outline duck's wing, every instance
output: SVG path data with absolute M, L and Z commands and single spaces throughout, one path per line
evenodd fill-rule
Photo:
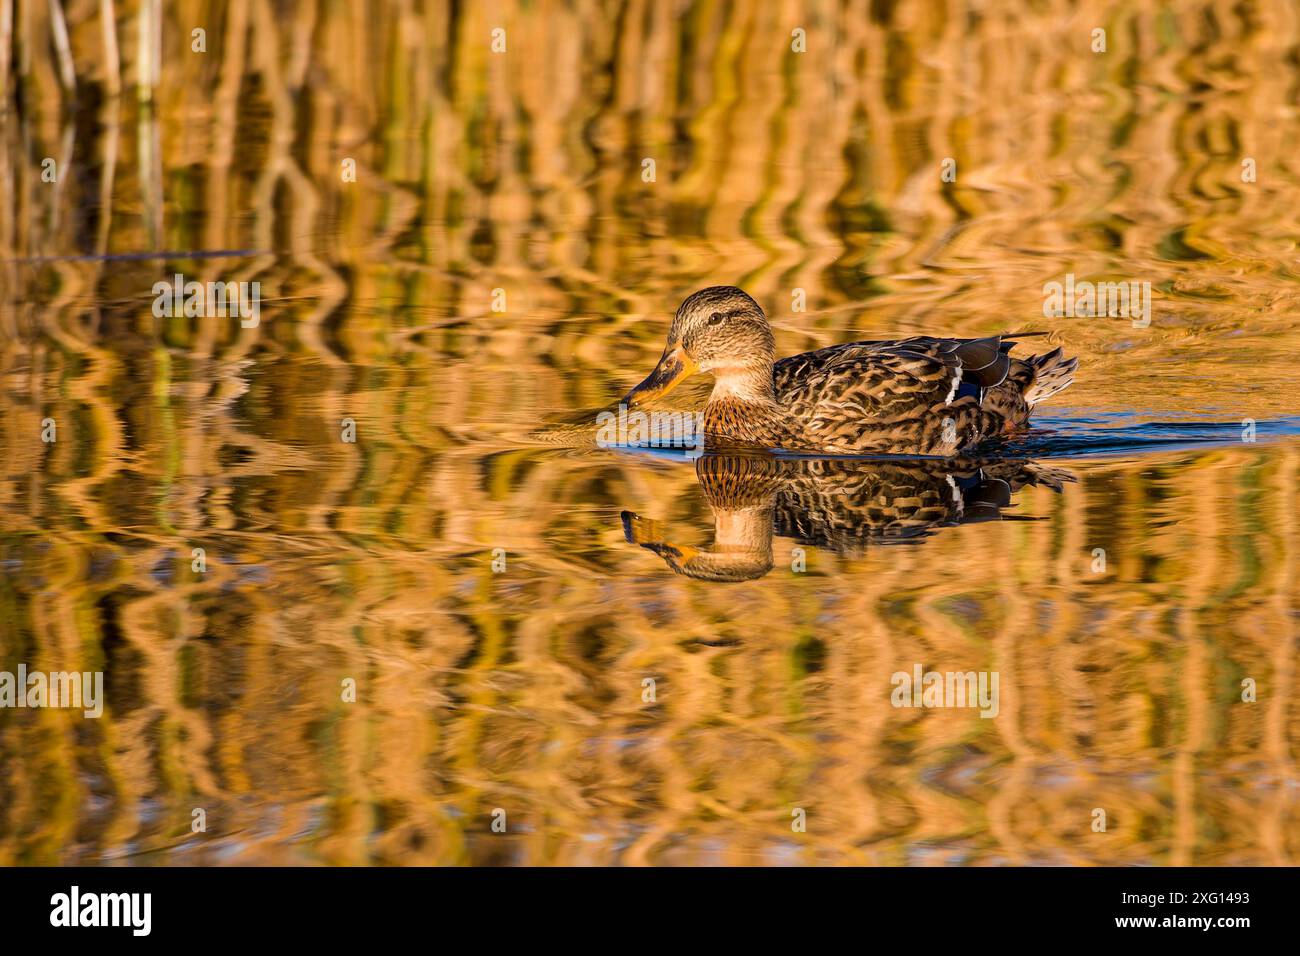
M 894 463 L 875 461 L 814 460 L 800 463 L 800 472 L 786 482 L 776 500 L 774 524 L 776 534 L 839 553 L 858 554 L 872 542 L 897 542 L 927 537 L 934 529 L 959 522 L 959 498 L 946 470 L 919 463 Z
M 915 416 L 918 410 L 951 403 L 962 393 L 963 384 L 974 390 L 992 388 L 1005 380 L 1012 360 L 1006 354 L 1012 343 L 1003 343 L 999 336 L 982 339 L 949 339 L 918 337 L 902 340 L 857 342 L 793 356 L 776 363 L 773 380 L 780 401 L 803 419 L 812 422 L 828 415 L 840 420 L 846 415 L 859 415 L 875 421 L 893 421 Z
M 775 502 L 774 531 L 779 535 L 842 553 L 859 553 L 870 544 L 899 543 L 926 537 L 941 528 L 964 523 L 1012 518 L 1005 510 L 1013 506 L 1012 494 L 1026 486 L 1043 485 L 1059 492 L 1063 483 L 1076 480 L 1070 472 L 1024 460 L 981 460 L 963 459 L 898 461 L 808 460 L 797 462 L 797 471 L 787 476 Z

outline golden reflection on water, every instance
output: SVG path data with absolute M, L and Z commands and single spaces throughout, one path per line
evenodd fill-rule
M 1290 3 L 907 3 L 322 5 L 169 3 L 155 111 L 137 105 L 133 4 L 118 5 L 125 95 L 111 101 L 94 5 L 69 6 L 77 101 L 62 94 L 49 44 L 33 43 L 8 76 L 0 123 L 0 356 L 0 669 L 105 670 L 109 706 L 98 722 L 61 710 L 0 710 L 0 863 L 943 863 L 1292 864 L 1297 858 L 1295 664 L 1297 513 L 1297 322 L 1296 11 Z M 946 522 L 915 542 L 844 548 L 775 521 L 767 571 L 736 584 L 694 579 L 625 537 L 625 510 L 698 550 L 717 544 L 719 498 L 687 462 L 540 444 L 528 437 L 540 421 L 601 408 L 640 378 L 660 349 L 669 313 L 689 290 L 719 281 L 743 285 L 769 310 L 782 354 L 866 336 L 1049 329 L 1082 361 L 1077 384 L 1049 408 L 1063 441 L 1130 423 L 1219 422 L 1218 443 L 1145 448 L 1137 425 L 1118 454 L 1044 461 L 1075 480 L 1015 489 L 1001 522 Z M 261 281 L 262 322 L 152 317 L 152 285 L 172 275 Z M 890 675 L 914 666 L 1001 673 L 1001 713 L 892 708 Z M 1151 282 L 1154 320 L 1042 318 L 1043 284 L 1066 276 Z M 208 24 L 208 53 L 188 51 L 190 24 Z M 1245 418 L 1260 423 L 1260 444 L 1237 441 Z M 789 52 L 794 27 L 807 30 L 809 53 Z M 56 184 L 40 179 L 46 156 L 66 172 Z M 488 48 L 496 25 L 508 28 L 507 53 Z M 1108 53 L 1091 52 L 1094 27 L 1107 29 Z M 58 422 L 58 442 L 40 442 L 43 418 Z M 192 809 L 206 810 L 208 833 L 191 833 Z M 937 175 L 945 157 L 957 159 L 955 184 Z

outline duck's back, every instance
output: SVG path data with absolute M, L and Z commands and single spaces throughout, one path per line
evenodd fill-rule
M 785 358 L 774 365 L 775 395 L 801 433 L 795 438 L 808 446 L 847 453 L 869 451 L 898 454 L 950 455 L 1027 423 L 1031 404 L 1025 396 L 1043 370 L 1043 360 L 1050 358 L 1059 365 L 1060 351 L 1023 360 L 1009 355 L 1015 339 L 962 339 L 921 336 L 900 340 L 864 341 L 830 347 Z M 1072 359 L 1063 373 L 1064 388 L 1074 367 Z

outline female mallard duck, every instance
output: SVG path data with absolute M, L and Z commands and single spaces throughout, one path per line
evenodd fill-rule
M 692 294 L 679 307 L 669 332 L 667 346 L 655 370 L 623 400 L 630 409 L 665 394 L 697 371 L 713 373 L 716 382 L 703 413 L 705 440 L 835 454 L 873 453 L 951 456 L 1026 426 L 1033 406 L 1070 385 L 1078 359 L 1064 359 L 1060 349 L 1022 359 L 1008 356 L 1016 336 L 964 339 L 921 336 L 891 341 L 864 341 L 829 347 L 776 361 L 774 337 L 762 308 L 740 288 L 719 285 Z

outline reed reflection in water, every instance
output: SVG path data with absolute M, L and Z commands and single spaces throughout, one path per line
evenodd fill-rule
M 159 6 L 160 32 L 138 4 L 20 4 L 0 115 L 0 397 L 0 669 L 104 670 L 108 707 L 96 722 L 62 710 L 0 712 L 0 863 L 434 863 L 1291 864 L 1297 858 L 1295 665 L 1297 304 L 1296 13 L 1291 3 L 789 3 L 287 4 L 183 0 Z M 912 464 L 781 462 L 728 488 L 727 468 L 531 440 L 540 423 L 605 407 L 654 364 L 671 310 L 687 291 L 718 282 L 741 284 L 765 306 L 783 354 L 862 338 L 1043 328 L 1081 357 L 1079 378 L 1048 424 L 1056 434 L 1023 454 L 1053 479 Z M 1001 673 L 1000 714 L 892 708 L 889 675 L 914 666 Z M 1042 318 L 1043 285 L 1069 275 L 1150 281 L 1154 320 Z M 262 283 L 262 322 L 152 316 L 151 288 L 176 274 Z M 720 582 L 674 573 L 735 540 L 747 580 Z M 52 9 L 66 12 L 73 93 L 50 35 Z M 809 54 L 789 50 L 794 27 L 807 30 Z M 207 53 L 188 48 L 197 24 L 207 25 Z M 1099 24 L 1110 38 L 1104 57 L 1088 47 Z M 488 46 L 500 23 L 510 36 L 504 56 Z M 1258 424 L 1260 443 L 1240 442 L 1243 420 Z M 102 8 L 122 49 L 114 68 Z M 66 175 L 41 180 L 46 157 Z

